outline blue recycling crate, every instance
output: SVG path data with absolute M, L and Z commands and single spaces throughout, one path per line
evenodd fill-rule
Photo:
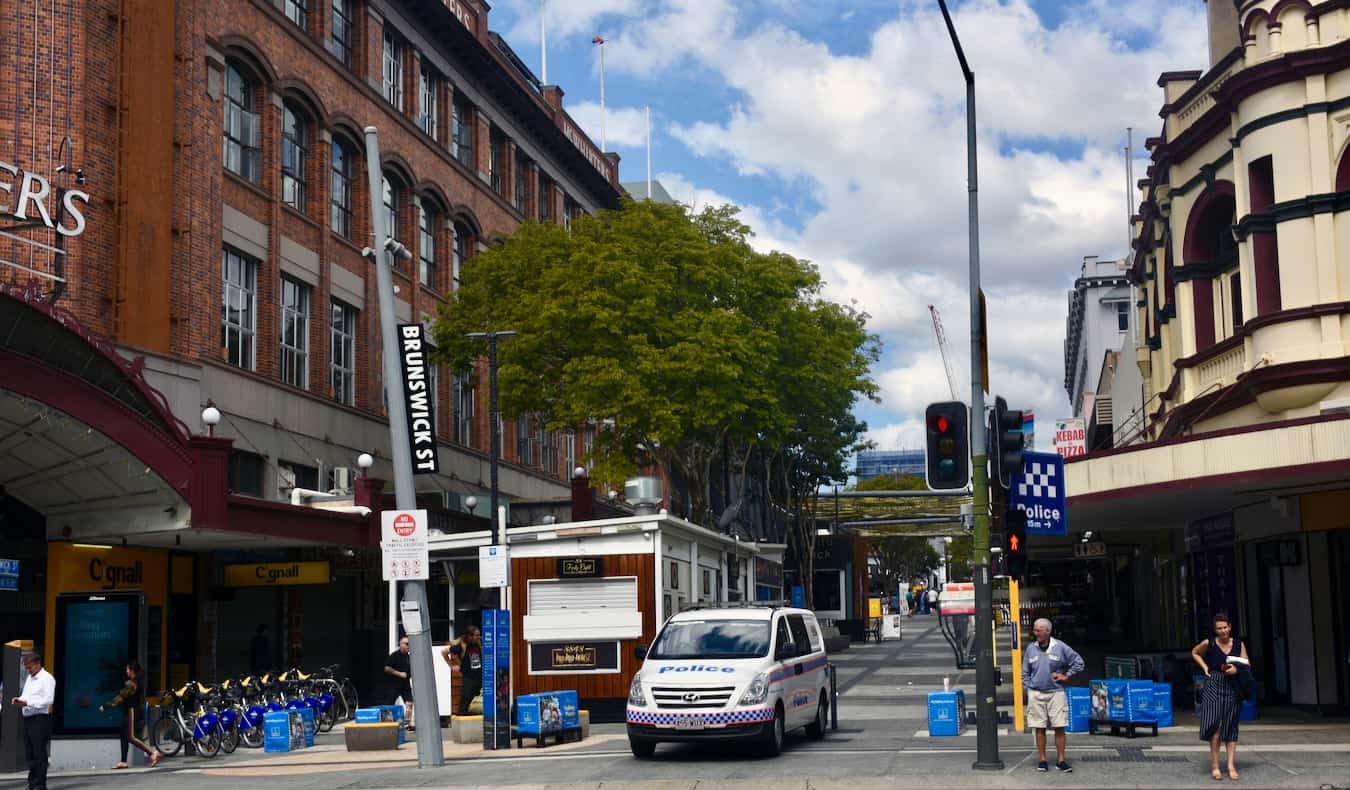
M 1099 721 L 1129 722 L 1129 681 L 1121 679 L 1095 679 L 1089 681 L 1092 697 L 1092 718 Z
M 1126 692 L 1128 722 L 1156 722 L 1154 681 L 1148 680 L 1128 680 Z
M 1070 687 L 1066 689 L 1068 708 L 1068 725 L 1065 730 L 1074 733 L 1089 732 L 1089 722 L 1092 716 L 1091 689 L 1082 687 Z
M 1172 687 L 1170 683 L 1155 682 L 1153 686 L 1154 690 L 1154 712 L 1156 721 L 1159 727 L 1169 727 L 1174 726 Z
M 1242 702 L 1239 714 L 1239 721 L 1248 721 L 1257 719 L 1257 706 L 1256 699 L 1253 697 Z
M 298 712 L 294 710 L 284 710 L 280 711 L 269 711 L 264 716 L 264 752 L 284 752 L 297 751 L 306 747 L 303 725 Z
M 313 747 L 316 730 L 315 710 L 307 706 L 296 710 L 300 717 L 303 735 L 306 747 Z
M 358 708 L 356 712 L 355 723 L 371 723 L 396 722 L 402 725 L 404 714 L 404 706 L 396 705 L 384 705 Z M 401 745 L 406 742 L 406 727 L 400 726 L 398 730 L 398 741 Z
M 944 736 L 957 736 L 962 734 L 965 728 L 965 701 L 964 692 L 958 689 L 953 691 L 933 692 L 928 693 L 928 713 L 929 735 L 933 737 Z
M 580 728 L 578 695 L 576 691 L 553 691 L 521 696 L 517 698 L 517 722 L 518 734 L 535 736 L 560 733 L 565 730 L 572 730 Z

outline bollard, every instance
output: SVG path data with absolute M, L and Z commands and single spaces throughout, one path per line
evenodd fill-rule
M 837 732 L 838 728 L 837 703 L 838 701 L 837 680 L 837 667 L 832 664 L 829 667 L 831 706 L 831 729 Z

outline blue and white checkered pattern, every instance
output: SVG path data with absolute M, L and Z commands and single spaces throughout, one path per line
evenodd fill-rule
M 706 726 L 720 726 L 750 724 L 771 721 L 775 715 L 771 709 L 752 709 L 702 714 L 694 713 L 661 713 L 629 709 L 627 713 L 627 723 L 663 727 L 673 727 L 678 719 L 701 718 Z
M 1058 496 L 1058 483 L 1055 465 L 1039 462 L 1029 462 L 1025 465 L 1023 480 L 1017 486 L 1018 495 L 1022 497 L 1045 498 L 1053 499 Z

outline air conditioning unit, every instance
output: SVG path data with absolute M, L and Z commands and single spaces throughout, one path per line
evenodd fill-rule
M 332 481 L 330 493 L 346 494 L 351 493 L 354 476 L 351 467 L 338 466 L 331 469 Z

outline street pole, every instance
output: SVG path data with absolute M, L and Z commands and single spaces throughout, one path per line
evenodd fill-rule
M 990 543 L 984 392 L 982 361 L 984 344 L 980 298 L 980 277 L 975 82 L 949 13 L 945 0 L 938 1 L 966 82 L 968 195 L 969 273 L 971 400 L 971 435 L 974 532 L 972 573 L 975 589 L 975 622 L 977 645 L 976 672 L 977 758 L 972 767 L 977 770 L 1002 770 L 1004 765 L 999 756 L 993 648 L 992 594 L 990 572 Z
M 392 257 L 396 253 L 410 257 L 408 251 L 394 240 L 386 227 L 382 203 L 382 179 L 377 128 L 369 126 L 364 129 L 366 141 L 366 156 L 371 202 L 373 248 L 366 251 L 376 264 L 382 343 L 383 371 L 392 449 L 396 507 L 400 510 L 414 510 L 416 505 L 405 402 L 402 390 L 398 385 L 402 375 L 395 320 L 392 275 Z M 421 627 L 415 632 L 409 632 L 411 673 L 420 690 L 415 695 L 421 718 L 430 725 L 416 728 L 419 767 L 438 767 L 444 764 L 438 701 L 435 688 L 431 635 L 427 628 Z M 425 580 L 409 580 L 404 583 L 405 601 L 413 604 L 420 613 L 422 623 L 428 622 L 430 616 Z
M 472 339 L 487 339 L 489 347 L 489 395 L 490 451 L 490 516 L 494 524 L 494 534 L 498 535 L 498 544 L 505 547 L 507 541 L 505 522 L 505 518 L 499 514 L 499 477 L 500 437 L 498 409 L 497 362 L 497 342 L 499 338 L 515 337 L 518 333 L 514 331 L 469 332 L 466 336 Z M 507 588 L 500 588 L 500 609 L 508 609 Z

